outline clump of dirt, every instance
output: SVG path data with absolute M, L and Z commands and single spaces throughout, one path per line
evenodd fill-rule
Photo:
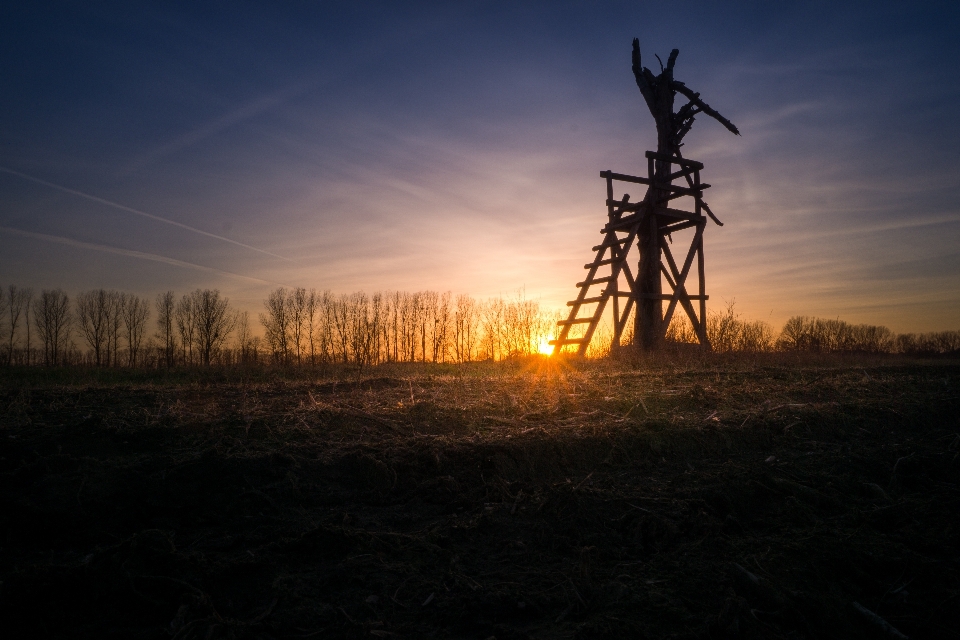
M 181 638 L 380 637 L 544 638 L 671 637 L 709 638 L 892 637 L 892 630 L 912 637 L 955 638 L 960 580 L 960 367 L 950 364 L 862 366 L 836 360 L 811 364 L 703 361 L 630 369 L 608 364 L 553 365 L 539 368 L 393 369 L 366 380 L 88 386 L 21 386 L 0 390 L 0 613 L 9 636 Z

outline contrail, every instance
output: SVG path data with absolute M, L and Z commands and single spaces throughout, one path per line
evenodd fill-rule
M 192 131 L 188 132 L 132 161 L 120 175 L 130 175 L 145 165 L 162 157 L 179 151 L 229 128 L 281 105 L 309 91 L 322 83 L 320 79 L 308 79 L 248 102 L 216 119 Z
M 160 255 L 85 242 L 69 238 L 28 231 L 4 226 L 0 226 L 0 231 L 22 236 L 70 246 L 148 260 L 176 266 L 195 269 L 271 285 L 283 286 L 282 284 L 257 278 L 179 260 Z
M 289 262 L 294 262 L 288 258 L 234 240 L 192 227 L 188 225 L 158 216 L 114 202 L 70 188 L 55 184 L 15 170 L 0 166 L 1 171 L 44 186 L 80 197 L 121 210 L 156 221 L 178 227 L 195 233 L 226 242 Z

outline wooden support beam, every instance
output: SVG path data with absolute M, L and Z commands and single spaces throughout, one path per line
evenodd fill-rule
M 699 219 L 664 226 L 659 229 L 662 235 L 670 234 L 696 226 L 699 224 Z
M 651 181 L 649 179 L 625 174 L 621 174 L 610 171 L 605 171 L 600 173 L 600 177 L 610 180 L 614 180 L 631 183 L 649 185 Z
M 676 281 L 676 288 L 663 319 L 664 326 L 668 326 L 675 309 L 679 300 L 695 325 L 694 329 L 699 329 L 699 323 L 689 302 L 689 298 L 685 288 L 685 282 L 700 241 L 705 224 L 701 223 L 698 227 L 691 247 L 687 255 L 682 269 L 678 272 L 668 245 L 661 236 L 661 246 L 674 274 Z
M 688 178 L 692 175 L 699 171 L 696 167 L 687 167 L 679 170 L 669 175 L 666 179 L 669 181 L 682 177 L 687 178 L 689 186 L 693 187 L 692 181 Z
M 605 277 L 585 280 L 576 284 L 577 287 L 585 287 L 612 281 L 614 279 L 613 276 L 609 276 Z
M 699 218 L 704 217 L 694 212 L 661 206 L 651 207 L 646 202 L 630 203 L 625 209 L 625 211 L 647 213 L 652 213 L 656 215 L 664 215 L 683 218 Z M 621 218 L 621 220 L 627 220 L 627 218 Z
M 636 296 L 644 299 L 659 299 L 665 301 L 671 300 L 674 296 L 673 294 L 640 294 Z M 708 296 L 692 295 L 685 295 L 684 298 L 689 300 L 693 300 L 708 299 Z
M 629 227 L 642 221 L 647 212 L 642 212 L 629 215 L 609 224 L 600 230 L 601 233 L 608 233 L 616 231 L 622 232 L 627 231 Z M 668 218 L 672 220 L 679 220 L 690 221 L 695 224 L 705 218 L 694 213 L 681 210 L 659 207 L 654 213 L 660 218 Z M 662 220 L 658 219 L 658 224 L 663 224 Z
M 704 167 L 703 163 L 671 155 L 650 151 L 646 151 L 645 158 L 653 160 L 659 160 L 664 162 L 668 162 L 682 166 L 695 168 L 701 171 Z
M 710 185 L 705 182 L 696 186 L 699 188 L 681 187 L 659 180 L 655 181 L 635 176 L 630 176 L 620 173 L 614 173 L 612 178 L 626 182 L 633 182 L 648 185 L 660 191 L 670 191 L 687 196 L 697 196 L 701 195 L 700 191 L 704 189 L 709 189 Z M 619 205 L 619 200 L 612 200 Z

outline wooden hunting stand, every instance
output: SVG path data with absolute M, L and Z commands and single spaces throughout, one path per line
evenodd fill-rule
M 558 323 L 559 331 L 556 339 L 551 341 L 556 355 L 566 346 L 576 345 L 578 355 L 585 353 L 610 300 L 613 308 L 613 348 L 619 347 L 631 312 L 635 310 L 633 344 L 647 350 L 659 349 L 678 305 L 683 308 L 703 349 L 711 349 L 706 333 L 706 301 L 703 244 L 703 234 L 708 217 L 722 226 L 703 198 L 703 191 L 711 186 L 700 182 L 701 163 L 683 158 L 681 154 L 682 139 L 692 126 L 695 115 L 702 112 L 716 119 L 733 133 L 740 135 L 735 126 L 701 100 L 698 95 L 673 78 L 673 69 L 679 50 L 672 51 L 666 66 L 658 77 L 640 64 L 639 42 L 635 39 L 633 45 L 633 70 L 639 88 L 656 122 L 658 135 L 658 152 L 646 152 L 647 178 L 604 171 L 599 175 L 606 180 L 607 225 L 601 230 L 604 240 L 592 249 L 596 254 L 593 261 L 584 266 L 588 276 L 576 285 L 581 289 L 576 299 L 567 303 L 571 308 L 568 318 Z M 670 247 L 676 232 L 693 229 L 693 238 L 679 269 Z M 632 202 L 628 193 L 619 200 L 614 200 L 614 181 L 647 185 L 643 200 Z M 697 294 L 691 295 L 686 284 L 695 257 L 697 261 Z M 633 276 L 627 259 L 635 241 L 639 252 L 637 276 Z M 690 101 L 677 112 L 672 112 L 675 93 L 683 94 Z M 681 198 L 693 198 L 685 201 L 692 211 L 667 206 Z M 586 324 L 582 334 L 571 338 L 571 328 Z M 610 266 L 610 275 L 598 276 L 599 268 Z M 671 287 L 671 293 L 663 294 L 663 280 Z M 593 308 L 587 315 L 580 316 L 582 307 Z M 679 179 L 684 179 L 684 186 L 672 184 Z M 603 286 L 597 294 L 590 293 L 599 285 Z M 664 314 L 663 302 L 669 303 Z

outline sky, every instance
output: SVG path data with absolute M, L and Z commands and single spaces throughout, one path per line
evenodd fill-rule
M 685 139 L 684 156 L 703 162 L 710 206 L 725 225 L 705 229 L 707 287 L 713 311 L 732 303 L 744 317 L 780 324 L 796 314 L 886 325 L 895 331 L 960 330 L 960 5 L 954 2 L 362 2 L 4 3 L 0 11 L 0 284 L 79 291 L 103 287 L 152 297 L 165 290 L 219 289 L 237 307 L 256 312 L 269 291 L 279 286 L 351 291 L 430 290 L 488 296 L 524 294 L 553 309 L 572 299 L 606 220 L 604 170 L 644 175 L 644 152 L 656 146 L 655 127 L 630 71 L 631 40 L 639 37 L 644 64 L 659 72 L 655 56 L 681 50 L 674 75 L 740 128 L 739 138 L 702 115 Z

